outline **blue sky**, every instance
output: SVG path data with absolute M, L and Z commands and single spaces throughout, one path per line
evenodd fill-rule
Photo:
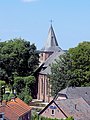
M 1 41 L 3 41 L 15 38 L 17 37 L 18 38 L 20 37 L 31 42 L 31 43 L 35 43 L 35 44 L 39 50 L 40 49 L 43 47 L 48 35 L 48 30 L 50 26 L 50 22 L 51 18 L 53 21 L 53 25 L 59 45 L 62 49 L 68 49 L 77 46 L 78 44 L 79 43 L 83 41 L 90 41 L 90 0 L 0 0 L 0 37 Z

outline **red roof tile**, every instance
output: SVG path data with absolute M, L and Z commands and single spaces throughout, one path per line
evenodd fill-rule
M 28 106 L 28 105 L 18 98 L 16 98 L 8 102 L 6 103 L 8 104 L 0 106 L 0 112 L 3 112 L 5 115 L 5 117 L 10 119 L 11 120 L 15 120 L 22 116 L 23 115 L 29 112 L 30 112 L 31 108 L 31 107 Z

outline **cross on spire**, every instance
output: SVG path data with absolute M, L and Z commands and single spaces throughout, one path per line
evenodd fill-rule
M 52 26 L 52 24 L 53 20 L 51 18 L 50 22 Z

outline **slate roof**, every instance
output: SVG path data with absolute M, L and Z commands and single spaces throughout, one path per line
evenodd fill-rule
M 0 108 L 0 112 L 3 112 L 5 114 L 5 118 L 8 118 L 10 120 L 18 120 L 19 118 L 20 117 L 25 114 L 29 112 L 30 112 L 31 109 L 28 105 L 18 98 L 15 98 L 14 102 L 13 100 L 6 103 L 6 105 L 1 105 Z
M 52 24 L 51 26 L 48 33 L 48 37 L 45 45 L 41 50 L 41 51 L 52 52 L 61 51 L 62 50 L 58 45 L 58 43 L 53 29 Z
M 40 74 L 46 74 L 46 75 L 51 73 L 51 69 L 50 65 L 55 62 L 55 59 L 58 59 L 60 55 L 64 54 L 65 53 L 62 49 L 60 52 L 55 52 L 47 58 L 48 59 L 44 62 L 41 72 L 40 70 Z
M 75 120 L 90 120 L 90 107 L 86 101 L 81 97 L 81 98 L 72 99 L 68 99 L 56 100 L 55 99 L 50 102 L 44 109 L 40 111 L 39 115 L 43 115 L 41 114 L 47 109 L 49 108 L 47 107 L 51 107 L 50 106 L 53 102 L 66 117 L 71 117 L 71 115 L 74 119 Z
M 83 98 L 78 98 L 76 99 L 68 99 L 56 101 L 55 102 L 59 107 L 59 108 L 63 110 L 64 112 L 68 117 L 73 116 L 75 120 L 90 120 L 90 107 L 87 103 Z
M 60 94 L 64 94 L 68 97 L 66 98 L 73 98 L 73 99 L 81 97 L 90 105 L 90 87 L 68 87 L 62 90 L 57 94 L 56 99 Z
M 53 28 L 51 23 L 51 25 L 48 33 L 48 37 L 45 45 L 39 52 L 44 53 L 42 52 L 47 53 L 51 53 L 51 54 L 46 60 L 43 64 L 42 66 L 41 64 L 42 68 L 41 71 L 38 73 L 45 75 L 50 74 L 51 73 L 51 69 L 50 65 L 54 62 L 56 61 L 54 60 L 59 58 L 58 57 L 66 52 L 67 51 L 62 50 L 59 46 L 57 41 Z

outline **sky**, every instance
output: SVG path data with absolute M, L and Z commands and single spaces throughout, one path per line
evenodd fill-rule
M 28 41 L 30 41 L 31 45 L 33 43 L 36 45 L 37 49 L 41 49 L 44 46 L 47 39 L 49 29 L 51 24 L 50 22 L 51 20 L 53 21 L 52 23 L 56 36 L 58 42 L 60 47 L 64 50 L 68 50 L 70 48 L 75 47 L 81 42 L 85 41 L 89 41 L 90 43 L 90 0 L 0 0 L 0 41 L 4 41 L 16 38 L 20 38 L 20 37 Z

